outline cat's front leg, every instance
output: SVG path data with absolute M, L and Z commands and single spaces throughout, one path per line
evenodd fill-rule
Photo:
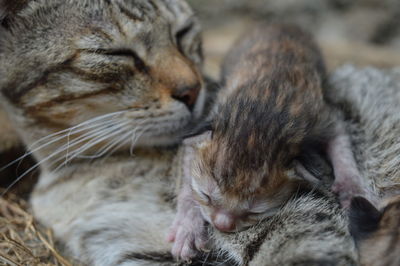
M 206 225 L 199 206 L 197 202 L 192 197 L 190 188 L 186 187 L 183 187 L 178 196 L 177 212 L 173 224 L 167 237 L 167 241 L 174 242 L 172 250 L 172 255 L 183 260 L 188 261 L 196 256 L 198 252 L 204 250 L 206 246 L 208 237 Z

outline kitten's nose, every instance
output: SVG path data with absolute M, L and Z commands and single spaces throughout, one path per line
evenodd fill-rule
M 214 227 L 220 231 L 225 232 L 232 232 L 236 230 L 236 226 L 234 217 L 231 215 L 225 213 L 221 213 L 220 212 L 216 213 L 212 220 Z
M 181 88 L 176 89 L 172 94 L 172 97 L 177 100 L 183 103 L 188 107 L 190 111 L 192 111 L 198 97 L 200 90 L 201 86 L 200 83 L 196 83 L 195 85 L 185 86 Z

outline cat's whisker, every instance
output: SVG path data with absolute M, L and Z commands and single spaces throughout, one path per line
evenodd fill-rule
M 112 147 L 116 145 L 124 139 L 128 139 L 128 137 L 131 133 L 132 134 L 130 126 L 129 128 L 128 126 L 128 132 L 121 137 L 119 139 L 115 140 L 104 147 L 100 149 L 100 150 L 97 154 L 90 156 L 79 156 L 79 158 L 92 159 L 98 158 L 104 156 Z M 99 142 L 101 142 L 108 138 L 113 137 L 116 135 L 121 134 L 123 134 L 126 130 L 127 132 L 127 128 L 125 127 L 120 130 L 115 134 L 104 137 L 100 140 L 97 140 L 96 143 L 91 143 L 91 146 L 95 145 Z M 115 149 L 117 149 L 122 145 L 120 145 Z M 111 153 L 112 153 L 116 150 L 114 149 Z M 136 136 L 139 137 L 140 135 Z M 137 130 L 138 129 L 134 130 L 137 131 Z M 124 144 L 126 142 L 125 140 Z
M 109 157 L 111 155 L 128 141 L 128 138 L 131 133 L 132 132 L 128 132 L 128 133 L 122 136 L 116 141 L 115 141 L 111 144 L 108 147 L 105 151 L 106 152 L 103 152 L 102 156 L 108 153 L 107 157 Z
M 73 151 L 73 155 L 69 158 L 64 163 L 57 167 L 57 169 L 61 166 L 65 165 L 71 161 L 76 158 L 83 152 L 101 142 L 109 138 L 118 134 L 118 130 L 119 130 L 123 129 L 126 125 L 126 123 L 123 123 L 116 128 L 114 127 L 108 128 L 99 134 L 98 132 L 94 132 L 90 135 L 78 142 L 79 143 L 81 143 L 90 140 L 90 141 L 81 147 Z M 110 135 L 109 133 L 113 131 L 116 131 Z M 61 158 L 57 160 L 54 162 L 58 162 Z M 74 147 L 77 143 L 73 145 Z
M 66 137 L 66 134 L 59 136 L 58 135 L 62 133 L 69 132 L 73 132 L 73 134 L 79 133 L 86 130 L 99 126 L 104 126 L 105 124 L 103 123 L 95 124 L 89 127 L 84 128 L 74 131 L 73 130 L 78 128 L 81 125 L 89 123 L 89 121 L 92 122 L 92 120 L 99 120 L 97 119 L 93 119 L 88 121 L 87 121 L 71 128 L 57 132 L 40 139 L 32 144 L 28 149 L 28 150 L 25 154 L 18 158 L 12 161 L 4 166 L 0 168 L 0 172 L 3 171 L 14 164 L 18 162 L 19 162 L 18 167 L 16 168 L 18 168 L 20 164 L 25 158 L 42 149 L 56 142 L 61 140 Z M 39 143 L 49 139 L 51 140 L 33 149 L 34 146 Z M 110 125 L 113 122 L 109 122 Z M 57 137 L 53 139 L 50 139 L 54 137 Z
M 123 145 L 123 144 L 127 141 L 123 142 L 119 145 L 114 148 L 109 152 L 107 156 L 104 157 L 104 161 L 105 160 L 110 156 Z M 143 129 L 142 130 L 139 134 L 137 134 L 134 140 L 132 139 L 130 140 L 136 142 L 138 138 L 142 135 L 147 128 L 147 127 Z M 133 133 L 129 131 L 127 136 L 124 136 L 124 138 L 128 138 L 129 135 Z M 132 149 L 132 145 L 133 147 L 135 143 L 131 143 L 131 147 Z M 132 155 L 133 151 L 132 151 L 131 155 L 134 156 Z M 139 129 L 134 130 L 136 131 Z
M 136 142 L 138 138 L 142 135 L 142 132 L 138 133 L 140 134 L 135 134 L 135 138 L 131 138 L 131 148 L 133 147 Z M 113 153 L 122 145 L 126 142 L 126 141 L 122 143 L 120 143 L 122 144 L 112 150 L 107 156 L 106 158 L 107 158 Z M 132 132 L 128 132 L 128 135 L 125 137 L 128 138 L 131 133 L 132 135 Z M 135 129 L 134 132 L 136 133 L 138 130 L 139 129 Z M 127 140 L 128 142 L 128 139 Z
M 99 135 L 97 139 L 94 139 L 83 146 L 77 151 L 76 152 L 75 156 L 77 156 L 77 158 L 82 158 L 84 159 L 88 157 L 89 156 L 83 155 L 79 155 L 84 151 L 85 151 L 98 144 L 106 140 L 115 136 L 119 135 L 122 130 L 126 129 L 126 125 L 124 128 L 119 128 L 118 131 L 115 131 L 109 135 L 107 132 L 103 133 L 100 135 Z
M 49 159 L 62 152 L 71 147 L 86 141 L 96 136 L 99 137 L 102 137 L 108 134 L 112 131 L 117 130 L 113 127 L 109 126 L 115 125 L 115 121 L 109 121 L 106 123 L 101 123 L 100 126 L 96 125 L 98 127 L 91 126 L 87 127 L 89 128 L 94 127 L 92 130 L 80 136 L 73 141 L 66 144 L 57 149 L 54 153 L 50 155 L 47 159 Z M 78 153 L 77 154 L 75 150 L 73 157 L 67 159 L 65 163 L 60 166 L 67 164 L 70 161 L 75 158 Z M 90 148 L 87 144 L 77 150 L 81 152 L 83 147 L 83 149 Z M 32 167 L 32 169 L 31 170 L 35 168 L 45 161 L 43 161 Z M 103 132 L 99 135 L 98 130 L 103 130 Z M 65 135 L 57 139 L 57 141 L 65 137 Z M 62 158 L 55 160 L 55 163 L 60 161 Z M 128 123 L 126 122 L 122 124 L 119 126 L 123 126 L 127 124 Z M 80 131 L 87 129 L 87 128 L 83 128 L 85 129 L 79 130 Z M 74 135 L 77 131 L 73 131 Z M 94 119 L 97 120 L 101 120 L 98 118 Z M 88 125 L 88 122 L 83 123 Z M 107 115 L 107 118 L 111 116 Z M 51 143 L 55 142 L 56 141 L 52 141 Z M 92 131 L 96 130 L 96 132 Z M 112 135 L 108 136 L 111 137 Z
M 70 142 L 71 130 L 70 130 L 67 137 L 67 146 L 66 157 L 65 155 L 66 159 L 67 160 L 68 160 L 69 154 L 69 148 Z
M 134 148 L 137 141 L 149 127 L 148 125 L 147 127 L 145 127 L 141 129 L 136 129 L 133 133 L 131 140 L 130 155 L 133 156 Z M 137 135 L 136 132 L 139 131 L 139 132 Z
M 107 145 L 99 150 L 99 152 L 91 156 L 79 156 L 79 158 L 90 159 L 95 159 L 101 157 L 107 153 L 112 147 L 120 142 L 122 138 L 126 138 L 129 136 L 130 132 L 130 130 L 129 129 L 127 133 L 126 131 L 128 130 L 120 130 L 119 134 L 124 134 L 123 136 L 113 141 Z M 124 133 L 125 131 L 125 135 Z
M 136 142 L 138 138 L 136 134 L 137 130 L 136 128 L 132 133 L 131 139 L 130 154 L 132 157 L 133 155 L 134 145 Z
M 0 197 L 2 197 L 16 184 L 24 177 L 32 171 L 34 170 L 42 164 L 62 152 L 66 150 L 66 148 L 73 146 L 75 146 L 80 143 L 84 142 L 91 138 L 93 134 L 97 133 L 96 132 L 92 132 L 92 134 L 87 137 L 82 139 L 82 138 L 78 141 L 74 141 L 72 145 L 68 145 L 66 144 L 59 148 L 54 152 L 37 163 L 24 172 L 23 174 L 19 176 L 6 188 L 4 192 L 0 194 Z M 109 128 L 109 125 L 105 126 Z M 59 161 L 61 158 L 60 159 L 55 161 Z M 122 124 L 125 125 L 126 123 Z
M 81 135 L 73 140 L 73 141 L 63 145 L 57 149 L 56 150 L 55 152 L 58 153 L 61 151 L 69 150 L 71 148 L 69 147 L 75 146 L 80 143 L 84 142 L 89 139 L 96 136 L 98 134 L 97 131 L 107 129 L 114 124 L 114 122 L 110 122 L 108 123 L 102 125 L 102 126 L 95 128 L 90 131 L 85 133 L 86 134 Z
M 132 132 L 128 132 L 127 135 L 125 135 L 122 137 L 117 141 L 116 141 L 112 144 L 114 147 L 111 151 L 107 151 L 108 153 L 105 157 L 104 155 L 103 161 L 110 157 L 113 153 L 117 150 L 128 141 L 128 138 L 131 133 Z M 125 141 L 121 142 L 121 141 L 124 139 L 122 138 L 126 138 L 126 141 Z M 118 144 L 120 145 L 117 145 L 119 141 L 120 142 L 122 143 Z M 117 146 L 115 146 L 116 144 Z
M 71 134 L 80 133 L 78 132 L 84 131 L 93 127 L 93 126 L 97 126 L 97 124 L 98 124 L 102 125 L 101 120 L 110 118 L 109 117 L 118 115 L 125 112 L 125 111 L 116 112 L 96 117 L 85 121 L 79 124 L 69 128 L 53 133 L 42 138 L 32 143 L 28 148 L 30 151 L 37 144 L 44 141 L 57 136 L 63 133 L 67 133 L 62 136 L 65 137 L 68 132 L 71 132 Z M 93 123 L 96 122 L 96 124 L 91 125 L 89 124 Z M 85 128 L 85 127 L 82 126 L 87 126 L 88 124 L 89 126 Z
M 85 140 L 80 141 L 80 143 L 90 140 L 89 142 L 84 145 L 86 148 L 83 150 L 82 151 L 83 146 L 81 147 L 79 147 L 74 151 L 72 156 L 67 159 L 69 160 L 65 161 L 64 158 L 64 156 L 61 157 L 55 160 L 51 163 L 49 167 L 52 169 L 55 167 L 55 169 L 51 171 L 54 172 L 56 172 L 60 170 L 61 168 L 65 166 L 74 159 L 78 157 L 79 155 L 79 153 L 91 148 L 92 147 L 98 143 L 90 144 L 92 145 L 87 146 L 87 144 L 95 142 L 96 139 L 93 139 L 93 136 L 95 136 L 95 134 L 93 134 L 87 138 L 83 139 Z M 105 132 L 105 133 L 100 136 L 102 136 L 106 135 L 110 132 Z M 56 168 L 56 166 L 60 161 L 64 161 L 65 162 L 60 163 Z
M 75 142 L 82 139 L 86 139 L 86 140 L 94 137 L 98 137 L 101 134 L 103 137 L 103 135 L 108 133 L 111 131 L 116 130 L 113 128 L 115 125 L 115 121 L 111 121 L 98 128 L 96 128 L 82 135 L 75 139 L 74 138 L 74 142 L 72 142 L 72 144 L 77 143 Z M 68 160 L 69 154 L 69 149 L 71 145 L 71 143 L 67 143 L 66 156 L 66 161 Z M 103 132 L 101 133 L 99 134 L 99 132 Z
M 29 173 L 36 169 L 39 166 L 43 163 L 47 161 L 56 155 L 57 155 L 57 153 L 53 153 L 51 154 L 40 161 L 31 167 L 27 170 L 21 175 L 16 178 L 4 191 L 5 192 L 1 193 L 0 197 L 2 197 L 16 184 L 24 177 Z

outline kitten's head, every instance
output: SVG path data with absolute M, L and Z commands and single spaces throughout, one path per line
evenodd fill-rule
M 361 265 L 366 266 L 370 265 L 377 266 L 391 266 L 400 265 L 400 258 L 399 254 L 400 250 L 400 196 L 395 196 L 387 201 L 382 210 L 379 210 L 363 197 L 357 197 L 352 200 L 350 211 L 350 229 L 351 233 L 355 239 L 359 250 Z
M 265 165 L 259 168 L 245 167 L 241 165 L 232 165 L 232 155 L 228 150 L 226 144 L 223 139 L 213 136 L 210 131 L 200 135 L 184 140 L 188 165 L 184 166 L 185 175 L 189 177 L 194 197 L 198 202 L 205 219 L 220 231 L 229 232 L 239 231 L 256 224 L 261 220 L 269 217 L 275 214 L 293 194 L 299 183 L 292 170 L 279 167 L 269 168 Z M 242 153 L 242 149 L 235 152 Z
M 32 0 L 4 1 L 0 2 L 1 27 L 0 32 L 0 98 L 23 138 L 29 144 L 44 136 L 57 132 L 68 132 L 68 142 L 81 141 L 75 145 L 89 144 L 80 153 L 93 149 L 100 153 L 104 147 L 115 148 L 125 140 L 134 139 L 137 144 L 148 145 L 162 145 L 175 143 L 186 126 L 202 112 L 204 92 L 200 69 L 202 63 L 200 27 L 187 3 L 182 0 Z M 66 138 L 55 141 L 59 148 Z M 63 133 L 56 133 L 60 138 Z

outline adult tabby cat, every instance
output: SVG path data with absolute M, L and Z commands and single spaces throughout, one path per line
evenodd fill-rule
M 70 256 L 86 264 L 97 265 L 179 265 L 169 253 L 171 246 L 165 242 L 165 235 L 174 216 L 174 182 L 179 174 L 175 147 L 152 148 L 156 146 L 170 146 L 179 142 L 180 135 L 201 115 L 204 103 L 203 83 L 200 75 L 201 53 L 198 22 L 185 2 L 178 0 L 23 0 L 17 1 L 1 1 L 0 76 L 1 104 L 6 109 L 20 136 L 40 163 L 41 175 L 31 199 L 34 214 L 37 219 L 54 230 L 56 237 L 65 244 Z M 204 257 L 210 264 L 222 262 L 230 257 L 236 263 L 262 265 L 254 261 L 268 249 L 274 256 L 266 265 L 283 262 L 289 264 L 319 265 L 326 261 L 336 264 L 350 265 L 355 263 L 354 247 L 346 228 L 346 219 L 331 194 L 302 192 L 276 217 L 237 237 L 215 236 L 220 252 L 229 256 L 208 254 Z M 133 158 L 130 154 L 132 144 L 136 145 Z M 201 259 L 193 263 L 204 264 L 205 260 Z M 288 234 L 297 236 L 295 240 L 288 238 Z M 309 223 L 322 222 L 321 226 Z
M 37 218 L 54 229 L 57 236 L 69 243 L 74 255 L 97 264 L 114 264 L 122 257 L 114 252 L 125 253 L 116 240 L 114 245 L 107 245 L 104 250 L 89 242 L 93 240 L 99 241 L 93 232 L 100 225 L 106 235 L 98 238 L 110 240 L 106 232 L 123 235 L 124 222 L 130 228 L 135 226 L 130 217 L 129 200 L 125 203 L 127 210 L 122 206 L 115 209 L 111 200 L 107 200 L 111 205 L 101 207 L 98 197 L 106 198 L 107 190 L 119 183 L 118 170 L 106 163 L 105 169 L 82 159 L 99 157 L 112 152 L 129 153 L 131 146 L 161 146 L 177 144 L 181 134 L 195 118 L 200 116 L 204 102 L 204 91 L 200 68 L 202 63 L 200 29 L 198 22 L 186 2 L 178 0 L 128 0 L 124 1 L 90 0 L 39 0 L 35 1 L 0 1 L 1 28 L 0 49 L 0 78 L 1 102 L 21 137 L 40 164 L 41 176 L 32 199 L 33 210 Z M 131 179 L 149 172 L 139 169 L 143 163 L 138 159 L 139 166 L 123 174 Z M 118 164 L 136 165 L 127 155 L 126 161 L 118 159 Z M 96 191 L 102 182 L 108 182 L 104 192 Z M 127 215 L 127 221 L 114 221 L 120 215 Z M 146 160 L 158 160 L 156 156 L 150 157 L 142 156 Z M 114 209 L 115 214 L 110 213 L 102 207 Z M 131 243 L 132 239 L 126 238 L 122 243 Z M 117 192 L 119 198 L 125 199 L 125 195 Z M 126 185 L 127 195 L 133 194 Z M 119 228 L 113 233 L 112 227 Z M 102 218 L 100 213 L 108 214 Z M 150 187 L 146 192 L 151 195 Z M 158 211 L 150 212 L 154 216 Z M 150 172 L 157 176 L 157 172 Z

